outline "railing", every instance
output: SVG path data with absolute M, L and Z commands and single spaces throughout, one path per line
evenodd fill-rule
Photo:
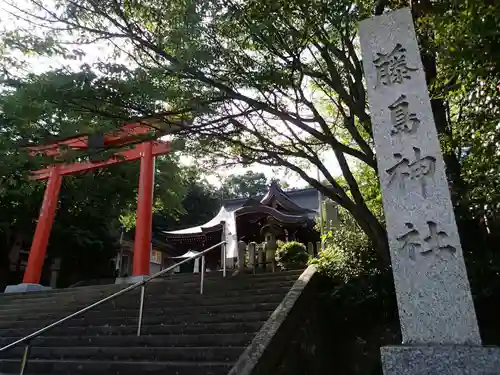
M 21 364 L 20 375 L 24 374 L 28 362 L 31 345 L 30 344 L 31 340 L 71 319 L 80 315 L 108 301 L 112 300 L 121 295 L 141 287 L 137 335 L 140 336 L 142 325 L 146 284 L 152 280 L 169 272 L 179 266 L 193 260 L 201 257 L 201 261 L 200 294 L 203 294 L 205 271 L 205 254 L 214 249 L 222 245 L 223 249 L 223 276 L 226 277 L 226 240 L 219 243 L 206 249 L 199 253 L 177 263 L 145 279 L 115 293 L 81 309 L 76 312 L 71 314 L 28 335 L 1 348 L 0 353 L 17 346 L 21 344 L 25 344 L 25 348 Z

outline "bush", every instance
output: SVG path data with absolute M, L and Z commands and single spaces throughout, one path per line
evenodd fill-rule
M 287 242 L 286 241 L 278 240 L 277 239 L 276 246 L 277 244 L 277 249 L 281 249 Z
M 315 265 L 318 272 L 332 279 L 336 280 L 340 279 L 343 281 L 348 281 L 350 277 L 350 273 L 348 269 L 348 259 L 345 252 L 339 251 L 333 247 L 329 247 L 319 253 L 317 258 L 311 258 L 308 263 Z
M 280 268 L 285 269 L 293 268 L 302 267 L 306 266 L 309 258 L 309 254 L 308 253 L 305 245 L 298 242 L 293 241 L 291 242 L 286 242 L 279 246 L 276 252 L 275 258 Z
M 374 250 L 368 237 L 362 230 L 350 214 L 341 208 L 339 211 L 339 224 L 323 237 L 325 244 L 325 250 L 319 253 L 317 258 L 309 260 L 309 263 L 316 265 L 318 272 L 339 282 L 346 282 L 355 277 L 366 275 L 370 275 L 377 272 L 378 260 L 376 252 Z

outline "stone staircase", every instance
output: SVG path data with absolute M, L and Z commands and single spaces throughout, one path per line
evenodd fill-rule
M 140 290 L 134 290 L 68 321 L 33 340 L 28 364 L 25 374 L 90 374 L 94 375 L 119 374 L 226 375 L 303 271 L 287 271 L 283 272 L 222 277 L 219 273 L 207 273 L 204 285 L 204 295 L 199 294 L 199 275 L 188 274 L 171 276 L 155 280 L 147 286 L 141 337 L 136 336 Z M 105 285 L 20 294 L 0 294 L 0 346 L 6 345 L 125 287 L 118 285 Z M 22 345 L 0 354 L 0 374 L 19 374 L 20 364 L 24 349 Z

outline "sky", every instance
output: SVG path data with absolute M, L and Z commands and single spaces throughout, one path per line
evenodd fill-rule
M 46 57 L 32 56 L 29 61 L 31 65 L 30 70 L 35 73 L 39 73 L 64 66 L 69 67 L 74 70 L 78 70 L 83 63 L 91 64 L 96 62 L 110 54 L 110 47 L 104 42 L 93 45 L 85 46 L 77 46 L 85 52 L 85 56 L 80 60 L 69 60 L 58 57 Z M 288 183 L 293 188 L 305 187 L 307 184 L 302 178 L 293 172 L 288 171 L 284 168 L 275 168 L 267 166 L 254 164 L 248 167 L 238 166 L 229 168 L 221 168 L 213 172 L 206 172 L 205 175 L 209 183 L 216 186 L 220 185 L 223 178 L 233 174 L 242 174 L 249 170 L 264 173 L 268 179 L 277 178 Z M 5 30 L 14 30 L 18 28 L 22 28 L 31 27 L 28 23 L 11 15 L 4 10 L 8 9 L 4 2 L 0 6 L 0 29 Z M 332 175 L 336 176 L 341 174 L 340 168 L 332 151 L 327 151 L 321 156 L 326 167 Z M 196 161 L 188 157 L 181 157 L 181 163 L 188 165 L 196 164 Z M 312 177 L 317 178 L 317 169 L 313 166 L 305 171 Z M 27 7 L 29 5 L 26 1 L 21 0 L 15 4 L 20 7 L 24 2 Z M 39 32 L 43 32 L 42 28 Z
M 299 188 L 306 187 L 308 184 L 299 176 L 296 173 L 287 171 L 285 168 L 274 168 L 264 165 L 256 165 L 256 164 L 246 168 L 242 166 L 232 167 L 230 169 L 222 168 L 218 169 L 215 174 L 210 172 L 206 174 L 207 181 L 214 186 L 220 186 L 222 181 L 220 177 L 224 178 L 233 174 L 239 175 L 244 173 L 249 170 L 257 173 L 261 172 L 265 174 L 268 180 L 274 179 L 276 178 L 289 184 L 291 188 Z M 336 159 L 330 151 L 324 154 L 323 162 L 326 167 L 334 176 L 341 175 L 341 171 Z M 196 162 L 191 158 L 181 158 L 181 163 L 188 165 L 192 165 Z M 317 178 L 317 171 L 315 167 L 313 167 L 306 171 L 311 177 Z M 322 180 L 322 175 L 319 176 Z

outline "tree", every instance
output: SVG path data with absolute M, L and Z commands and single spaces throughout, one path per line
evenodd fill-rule
M 443 149 L 456 155 L 460 171 L 460 192 L 456 200 L 456 214 L 474 294 L 481 295 L 494 295 L 493 290 L 498 290 L 499 286 L 491 282 L 497 273 L 500 262 L 497 249 L 500 232 L 500 197 L 497 186 L 500 182 L 500 138 L 498 123 L 500 112 L 500 99 L 498 83 L 500 79 L 500 32 L 496 26 L 500 20 L 500 3 L 493 1 L 479 1 L 467 0 L 459 2 L 448 0 L 426 6 L 426 12 L 421 15 L 419 26 L 429 38 L 428 48 L 430 53 L 434 54 L 437 67 L 436 77 L 430 89 L 434 97 L 444 100 L 449 130 L 441 142 Z
M 195 120 L 189 132 L 196 135 L 190 146 L 201 151 L 200 155 L 218 156 L 239 163 L 257 162 L 268 165 L 287 167 L 349 211 L 372 240 L 379 255 L 388 261 L 387 237 L 383 227 L 364 202 L 347 158 L 354 158 L 376 168 L 372 147 L 370 121 L 367 113 L 361 66 L 355 44 L 356 21 L 370 12 L 367 8 L 353 7 L 352 1 L 298 2 L 225 1 L 211 2 L 200 0 L 163 3 L 142 1 L 121 3 L 116 1 L 99 2 L 90 0 L 80 2 L 58 1 L 55 8 L 33 0 L 34 9 L 28 10 L 15 8 L 33 21 L 49 27 L 47 34 L 56 43 L 63 27 L 79 38 L 73 42 L 90 43 L 96 39 L 112 41 L 118 47 L 114 52 L 124 54 L 133 61 L 137 69 L 120 68 L 130 77 L 145 76 L 156 90 L 145 90 L 149 103 L 167 102 L 169 111 Z M 348 182 L 350 196 L 321 161 L 321 153 L 325 148 L 332 149 Z M 21 38 L 24 50 L 32 51 L 47 41 L 29 33 L 30 38 L 22 38 L 19 30 L 14 36 L 18 45 Z M 132 101 L 124 105 L 140 114 L 162 116 L 166 110 L 152 109 Z M 318 167 L 329 183 L 324 184 L 307 174 L 305 164 Z M 50 31 L 51 26 L 56 24 L 58 30 Z M 101 65 L 93 67 L 98 71 L 104 69 Z
M 186 133 L 190 135 L 189 150 L 198 153 L 199 163 L 207 159 L 217 162 L 248 164 L 255 162 L 273 166 L 283 166 L 297 173 L 308 183 L 347 210 L 370 239 L 379 257 L 388 263 L 388 247 L 385 228 L 366 202 L 353 172 L 353 162 L 362 162 L 377 172 L 363 80 L 363 73 L 356 42 L 356 22 L 376 11 L 408 5 L 405 0 L 374 1 L 330 0 L 310 2 L 292 1 L 223 0 L 217 1 L 193 0 L 162 3 L 142 0 L 131 2 L 84 0 L 78 2 L 59 0 L 52 4 L 31 0 L 32 10 L 10 5 L 16 13 L 48 30 L 44 37 L 20 30 L 4 39 L 5 49 L 15 45 L 29 52 L 38 52 L 49 43 L 51 53 L 68 54 L 60 40 L 69 39 L 77 44 L 92 43 L 96 40 L 106 40 L 115 46 L 113 52 L 133 63 L 133 68 L 111 63 L 102 63 L 86 69 L 93 72 L 101 98 L 112 98 L 113 104 L 124 109 L 108 108 L 98 114 L 105 118 L 126 114 L 158 116 L 168 123 L 171 114 L 194 121 Z M 412 2 L 427 78 L 431 88 L 439 87 L 438 60 L 432 43 L 443 30 L 429 28 L 425 22 L 439 6 L 428 0 Z M 452 126 L 446 111 L 453 106 L 444 97 L 434 96 L 432 104 L 438 130 L 445 145 L 454 141 Z M 444 152 L 454 197 L 463 196 L 465 188 L 460 155 L 453 145 Z M 321 156 L 325 150 L 331 150 L 338 161 L 343 177 L 344 184 L 326 168 Z M 73 108 L 87 107 L 88 98 L 76 94 L 68 100 L 59 95 L 59 100 Z M 306 173 L 310 166 L 318 167 L 324 177 L 324 183 Z M 133 82 L 141 82 L 142 95 L 131 94 Z M 449 1 L 445 10 L 453 10 L 455 2 Z M 445 15 L 443 23 L 449 25 L 452 20 Z
M 68 75 L 48 73 L 40 76 L 31 75 L 18 86 L 0 93 L 0 202 L 2 209 L 0 213 L 0 273 L 3 277 L 10 275 L 11 279 L 2 279 L 0 283 L 12 283 L 19 282 L 20 273 L 8 273 L 9 255 L 13 247 L 19 246 L 25 250 L 29 249 L 43 196 L 45 183 L 30 181 L 28 175 L 30 171 L 38 169 L 46 160 L 29 157 L 23 145 L 49 140 L 54 137 L 72 135 L 86 131 L 91 127 L 100 133 L 109 130 L 117 120 L 100 121 L 92 112 L 81 108 L 73 111 L 43 98 L 40 93 L 55 87 L 65 87 L 66 91 L 78 87 L 83 91 L 88 89 L 76 75 L 70 80 Z M 60 257 L 63 263 L 61 280 L 64 285 L 85 278 L 102 276 L 110 272 L 110 258 L 114 257 L 118 245 L 120 217 L 129 219 L 130 227 L 135 225 L 134 215 L 136 207 L 137 185 L 139 177 L 139 161 L 101 169 L 88 173 L 64 177 L 59 198 L 59 204 L 48 248 L 49 258 Z M 181 204 L 185 193 L 176 154 L 157 158 L 155 186 L 155 209 L 175 217 L 182 208 Z M 81 154 L 67 154 L 67 161 L 86 156 Z M 97 100 L 92 110 L 99 111 Z M 103 107 L 107 107 L 107 102 L 101 102 Z
M 203 224 L 213 218 L 218 212 L 221 203 L 216 189 L 208 183 L 199 170 L 195 167 L 187 167 L 182 169 L 181 176 L 183 187 L 185 193 L 182 202 L 182 209 L 173 216 L 171 209 L 156 211 L 153 217 L 153 227 L 159 230 L 183 228 Z
M 224 199 L 244 198 L 248 198 L 265 194 L 269 187 L 267 179 L 264 173 L 248 171 L 244 174 L 240 175 L 232 175 L 225 180 L 221 188 L 221 193 Z
M 462 172 L 463 183 L 466 188 L 460 198 L 465 208 L 463 212 L 468 218 L 486 215 L 492 222 L 500 215 L 500 196 L 496 187 L 500 181 L 500 160 L 498 122 L 500 111 L 500 97 L 498 87 L 500 76 L 500 66 L 498 62 L 500 58 L 500 33 L 495 26 L 500 19 L 500 3 L 488 1 L 483 2 L 467 0 L 459 3 L 450 1 L 445 1 L 435 6 L 422 22 L 424 28 L 434 27 L 435 33 L 431 47 L 439 58 L 438 62 L 440 67 L 434 87 L 435 96 L 444 97 L 448 105 L 448 119 L 453 135 L 444 146 L 454 151 L 458 156 Z

